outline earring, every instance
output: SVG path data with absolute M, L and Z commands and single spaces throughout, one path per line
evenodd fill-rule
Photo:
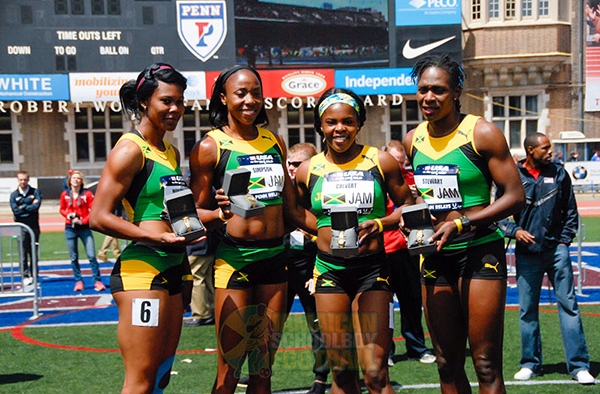
M 322 138 L 322 143 L 325 143 L 326 141 L 325 137 Z
M 141 104 L 142 109 L 145 111 L 146 111 L 147 107 L 145 104 Z

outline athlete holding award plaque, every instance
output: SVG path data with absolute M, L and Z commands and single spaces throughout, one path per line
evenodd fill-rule
M 286 316 L 287 278 L 285 263 L 285 249 L 283 237 L 286 232 L 284 217 L 293 225 L 312 232 L 316 231 L 315 218 L 296 204 L 295 193 L 285 166 L 286 150 L 283 140 L 265 128 L 268 120 L 264 105 L 260 75 L 252 68 L 245 66 L 235 66 L 223 71 L 215 82 L 209 108 L 209 119 L 214 128 L 193 149 L 190 155 L 191 186 L 201 220 L 210 227 L 227 223 L 225 235 L 216 252 L 215 269 L 215 306 L 217 338 L 219 346 L 217 374 L 212 393 L 234 393 L 244 361 L 248 359 L 249 376 L 248 393 L 271 393 L 271 370 Z M 215 189 L 220 209 L 211 209 Z
M 524 193 L 518 173 L 502 132 L 493 124 L 477 116 L 461 114 L 459 101 L 465 76 L 461 67 L 445 54 L 438 58 L 426 58 L 418 61 L 411 74 L 417 82 L 417 102 L 426 121 L 407 134 L 404 141 L 405 148 L 411 159 L 420 202 L 426 202 L 434 218 L 434 233 L 427 241 L 436 243 L 438 252 L 423 254 L 421 277 L 424 311 L 436 354 L 442 393 L 470 393 L 471 389 L 464 369 L 466 344 L 468 339 L 481 392 L 505 393 L 502 371 L 502 348 L 507 276 L 503 236 L 493 222 L 520 211 L 524 202 Z M 504 192 L 502 197 L 491 203 L 490 196 L 492 182 Z
M 193 201 L 189 202 L 190 192 L 185 186 L 179 165 L 179 152 L 165 140 L 165 134 L 175 129 L 184 112 L 184 94 L 187 84 L 186 78 L 171 66 L 162 62 L 148 67 L 139 74 L 136 80 L 127 81 L 119 90 L 124 113 L 133 120 L 136 129 L 122 135 L 110 154 L 101 176 L 91 214 L 91 225 L 96 230 L 115 237 L 133 241 L 123 251 L 111 272 L 110 289 L 119 311 L 118 340 L 125 369 L 125 379 L 121 393 L 162 393 L 169 381 L 182 326 L 182 318 L 191 295 L 192 277 L 186 253 L 186 246 L 203 235 L 202 225 L 197 218 Z M 123 220 L 113 214 L 119 202 L 123 203 L 130 221 Z M 171 222 L 164 220 L 163 210 L 171 208 Z M 181 233 L 175 233 L 181 227 Z
M 359 372 L 363 373 L 364 381 L 369 392 L 392 393 L 387 361 L 392 341 L 390 326 L 390 307 L 392 300 L 387 262 L 384 249 L 383 229 L 398 229 L 400 209 L 385 217 L 386 198 L 388 194 L 397 206 L 413 202 L 413 197 L 401 174 L 397 161 L 389 154 L 374 147 L 358 144 L 357 135 L 367 119 L 363 101 L 353 92 L 343 89 L 328 89 L 315 105 L 315 129 L 327 146 L 327 150 L 302 163 L 296 173 L 297 190 L 305 207 L 310 207 L 317 217 L 318 235 L 316 241 L 318 252 L 314 270 L 315 297 L 318 317 L 333 375 L 332 393 L 360 393 Z

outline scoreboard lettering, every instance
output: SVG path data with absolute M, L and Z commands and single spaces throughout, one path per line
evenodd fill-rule
M 58 13 L 54 0 L 38 0 L 30 6 L 20 0 L 1 0 L 0 5 L 0 74 L 62 74 L 74 72 L 138 72 L 154 62 L 167 62 L 182 71 L 199 71 L 220 70 L 235 64 L 235 33 L 233 27 L 215 53 L 201 60 L 180 40 L 177 28 L 177 1 L 142 2 L 134 0 L 120 0 L 120 6 L 104 14 L 98 14 L 98 9 L 88 6 L 89 0 L 83 2 L 83 8 L 71 9 L 68 2 Z M 212 15 L 220 10 L 211 5 L 205 7 L 206 2 L 185 1 L 190 4 L 186 9 L 189 15 Z M 224 16 L 227 25 L 234 26 L 233 0 L 218 0 L 225 1 L 228 14 Z M 221 12 L 226 8 L 220 7 Z
M 79 31 L 66 31 L 58 30 L 56 32 L 58 40 L 71 40 L 75 41 L 80 40 L 84 41 L 85 40 L 121 40 L 122 31 L 87 31 L 83 30 Z

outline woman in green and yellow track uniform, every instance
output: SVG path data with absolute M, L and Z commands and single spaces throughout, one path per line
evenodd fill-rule
M 507 279 L 503 237 L 493 222 L 520 211 L 524 200 L 524 193 L 517 170 L 503 134 L 495 125 L 477 116 L 461 114 L 459 100 L 465 75 L 461 67 L 446 55 L 436 58 L 424 58 L 415 65 L 412 75 L 418 83 L 417 100 L 425 121 L 406 135 L 404 144 L 412 162 L 416 186 L 420 194 L 419 200 L 427 202 L 434 218 L 435 232 L 429 241 L 437 243 L 438 252 L 422 256 L 421 278 L 425 316 L 436 354 L 442 393 L 470 393 L 471 389 L 464 367 L 468 340 L 481 392 L 496 393 L 505 392 L 502 368 L 503 321 Z M 492 183 L 505 192 L 502 197 L 492 202 L 490 198 Z
M 359 371 L 362 371 L 368 392 L 393 393 L 389 378 L 387 360 L 391 346 L 390 311 L 393 305 L 382 233 L 384 229 L 398 229 L 400 209 L 385 218 L 386 197 L 388 193 L 397 206 L 414 202 L 408 186 L 403 180 L 398 164 L 390 154 L 373 147 L 358 144 L 357 136 L 366 119 L 364 103 L 356 94 L 344 89 L 329 89 L 321 96 L 315 108 L 315 128 L 326 144 L 326 151 L 302 163 L 296 173 L 297 190 L 303 204 L 317 216 L 318 234 L 316 241 L 318 250 L 314 271 L 314 288 L 318 318 L 332 371 L 333 381 L 332 392 L 360 393 Z M 359 244 L 356 254 L 345 257 L 331 254 L 332 222 L 331 211 L 338 207 L 356 207 L 359 223 L 357 228 Z
M 286 231 L 284 217 L 290 220 L 292 228 L 299 226 L 309 231 L 316 232 L 314 216 L 310 215 L 301 207 L 296 205 L 295 193 L 284 164 L 286 150 L 283 140 L 263 127 L 268 121 L 264 105 L 260 75 L 248 66 L 235 66 L 222 72 L 215 82 L 209 108 L 211 124 L 216 128 L 195 145 L 190 155 L 191 184 L 201 220 L 208 226 L 222 225 L 227 222 L 225 235 L 215 254 L 215 307 L 218 348 L 218 364 L 217 375 L 213 389 L 213 393 L 233 393 L 239 380 L 242 365 L 247 357 L 250 375 L 249 391 L 268 394 L 271 390 L 271 368 L 283 329 L 286 311 L 287 275 L 285 265 L 283 237 Z M 242 167 L 252 171 L 248 187 L 252 202 L 256 200 L 265 206 L 263 215 L 246 218 L 232 213 L 229 208 L 229 202 L 222 189 L 225 171 Z M 215 210 L 209 208 L 215 197 L 221 207 Z
M 125 113 L 136 121 L 137 128 L 121 137 L 110 153 L 101 176 L 91 214 L 91 225 L 97 230 L 114 237 L 131 240 L 115 264 L 110 281 L 111 292 L 119 310 L 118 339 L 125 368 L 125 378 L 122 393 L 161 393 L 168 383 L 177 345 L 180 337 L 183 314 L 191 293 L 190 269 L 185 252 L 186 239 L 173 233 L 168 221 L 163 220 L 165 180 L 183 179 L 179 166 L 179 152 L 164 139 L 166 133 L 175 129 L 184 111 L 184 91 L 187 85 L 186 78 L 168 64 L 156 63 L 142 71 L 136 80 L 129 81 L 121 87 L 120 94 Z M 114 215 L 115 208 L 120 201 L 126 208 L 130 222 Z M 183 295 L 184 282 L 188 287 Z

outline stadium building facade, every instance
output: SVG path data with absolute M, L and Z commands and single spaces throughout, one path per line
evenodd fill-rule
M 600 121 L 593 105 L 584 104 L 593 91 L 586 86 L 586 53 L 595 47 L 593 25 L 586 22 L 585 2 L 572 0 L 516 0 L 374 1 L 380 8 L 355 6 L 366 2 L 347 0 L 345 8 L 325 2 L 314 8 L 308 2 L 243 0 L 187 1 L 94 0 L 2 0 L 0 14 L 0 177 L 14 177 L 16 170 L 26 170 L 38 177 L 63 177 L 71 167 L 93 176 L 100 175 L 109 151 L 121 134 L 133 125 L 119 113 L 118 87 L 152 62 L 161 61 L 173 64 L 190 79 L 185 117 L 168 139 L 182 152 L 182 167 L 187 167 L 188 154 L 195 142 L 210 129 L 207 110 L 212 82 L 220 70 L 235 63 L 255 65 L 263 77 L 270 130 L 282 135 L 289 145 L 307 141 L 322 146 L 313 129 L 313 103 L 326 88 L 348 86 L 365 97 L 368 109 L 367 122 L 359 135 L 360 142 L 381 147 L 390 139 L 400 139 L 422 120 L 414 95 L 416 88 L 409 77 L 410 67 L 421 55 L 449 52 L 460 59 L 468 76 L 461 101 L 463 111 L 478 114 L 500 126 L 513 152 L 520 153 L 525 134 L 537 130 L 557 139 L 559 131 L 578 130 L 591 137 L 600 137 Z M 220 24 L 210 31 L 222 39 L 215 44 L 201 31 L 193 33 L 219 47 L 213 52 L 195 53 L 184 44 L 191 37 L 186 24 L 198 22 L 209 2 Z M 404 22 L 405 10 L 445 16 L 444 12 L 430 7 L 457 6 L 457 23 L 427 27 Z M 423 51 L 428 40 L 439 47 L 415 57 L 419 49 Z M 44 50 L 48 56 L 35 57 Z

